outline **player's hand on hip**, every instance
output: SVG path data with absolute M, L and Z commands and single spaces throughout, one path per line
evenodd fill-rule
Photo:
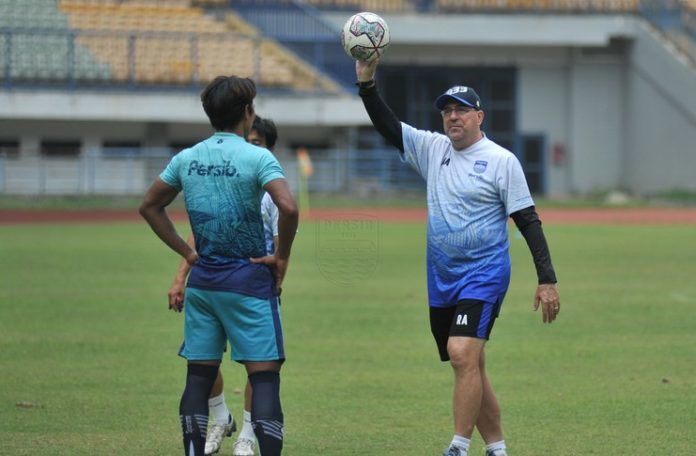
M 279 258 L 274 255 L 263 256 L 265 257 L 254 258 L 250 258 L 251 263 L 258 264 L 266 264 L 271 268 L 274 276 L 276 288 L 276 292 L 280 294 L 281 287 L 288 267 L 288 259 Z
M 560 298 L 555 284 L 540 284 L 536 290 L 533 310 L 536 311 L 541 305 L 542 311 L 542 318 L 544 323 L 551 323 L 556 319 L 560 309 Z
M 356 72 L 357 78 L 359 82 L 367 82 L 373 80 L 375 75 L 376 69 L 379 62 L 379 57 L 369 62 L 361 61 L 356 59 Z

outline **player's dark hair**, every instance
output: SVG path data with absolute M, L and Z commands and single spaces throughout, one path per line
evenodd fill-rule
M 211 124 L 216 131 L 221 131 L 234 128 L 243 119 L 246 106 L 253 106 L 253 101 L 256 95 L 256 89 L 255 84 L 251 79 L 234 76 L 218 76 L 205 88 L 201 94 L 201 100 L 205 111 L 209 119 Z
M 272 120 L 267 118 L 263 118 L 257 115 L 255 118 L 251 129 L 256 131 L 259 135 L 265 139 L 266 146 L 269 150 L 273 149 L 276 143 L 278 136 L 277 128 L 275 124 Z

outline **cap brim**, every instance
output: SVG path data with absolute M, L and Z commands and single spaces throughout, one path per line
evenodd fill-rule
M 472 108 L 479 109 L 479 108 L 468 101 L 464 99 L 458 97 L 454 95 L 447 94 L 443 94 L 438 97 L 435 101 L 435 106 L 438 110 L 442 110 L 447 103 L 447 102 L 452 101 L 463 104 Z

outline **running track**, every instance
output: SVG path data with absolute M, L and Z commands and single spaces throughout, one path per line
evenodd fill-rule
M 696 225 L 696 208 L 650 208 L 552 209 L 540 210 L 540 217 L 545 224 L 631 224 L 654 225 L 679 224 Z M 56 211 L 27 210 L 23 211 L 14 211 L 0 210 L 0 224 L 51 223 L 123 222 L 144 222 L 136 211 L 112 210 Z M 357 220 L 363 219 L 390 222 L 423 222 L 427 219 L 425 209 L 397 208 L 316 208 L 311 210 L 309 220 L 334 220 L 338 219 Z M 186 220 L 185 212 L 174 211 L 170 214 L 175 221 Z

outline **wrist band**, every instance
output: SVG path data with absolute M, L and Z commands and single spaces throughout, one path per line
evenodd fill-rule
M 372 79 L 368 81 L 357 81 L 356 86 L 362 89 L 373 88 L 376 84 L 376 80 Z

